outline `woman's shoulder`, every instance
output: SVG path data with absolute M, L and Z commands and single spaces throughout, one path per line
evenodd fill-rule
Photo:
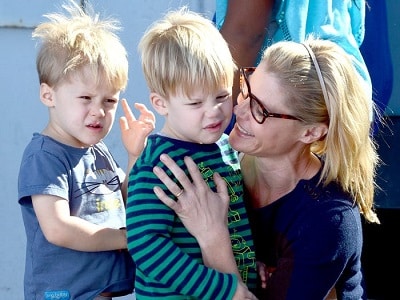
M 286 210 L 290 208 L 297 217 L 303 220 L 308 220 L 307 223 L 318 228 L 325 228 L 324 231 L 330 228 L 335 230 L 339 227 L 356 230 L 360 223 L 360 212 L 351 195 L 343 190 L 337 182 L 331 182 L 326 185 L 319 183 L 319 175 L 309 180 L 302 180 L 294 191 L 290 195 L 285 204 Z

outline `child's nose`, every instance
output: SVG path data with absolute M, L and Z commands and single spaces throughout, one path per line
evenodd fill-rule
M 102 104 L 98 104 L 94 103 L 93 104 L 91 107 L 90 114 L 93 116 L 105 116 L 105 110 Z

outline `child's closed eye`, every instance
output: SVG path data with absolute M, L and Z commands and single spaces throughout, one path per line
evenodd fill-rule
M 226 101 L 231 99 L 231 94 L 225 94 L 223 95 L 219 96 L 215 99 L 220 103 L 222 103 Z
M 104 100 L 108 103 L 109 103 L 113 104 L 118 102 L 118 100 L 116 99 L 111 98 Z

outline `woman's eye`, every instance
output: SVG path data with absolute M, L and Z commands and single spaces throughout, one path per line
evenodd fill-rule
M 256 114 L 261 117 L 261 115 L 262 117 L 264 113 L 261 107 L 259 106 L 257 106 L 256 110 Z

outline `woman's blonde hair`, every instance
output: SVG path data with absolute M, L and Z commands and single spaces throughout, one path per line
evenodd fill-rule
M 325 185 L 333 181 L 338 182 L 344 190 L 352 195 L 361 212 L 368 221 L 380 223 L 373 209 L 376 169 L 380 161 L 371 132 L 371 113 L 372 101 L 366 92 L 361 78 L 355 69 L 348 54 L 339 46 L 333 42 L 310 37 L 304 42 L 306 46 L 293 42 L 279 42 L 267 49 L 264 53 L 263 61 L 269 73 L 273 73 L 279 80 L 287 94 L 287 105 L 294 114 L 306 124 L 325 123 L 328 127 L 327 134 L 320 140 L 311 145 L 311 151 L 323 158 L 324 164 L 320 180 Z M 313 53 L 320 70 L 319 77 L 315 65 L 311 56 Z M 324 98 L 323 85 L 325 85 L 326 95 Z M 311 52 L 307 51 L 307 45 Z
M 222 36 L 211 21 L 200 15 L 187 9 L 183 7 L 178 10 L 168 12 L 164 18 L 152 24 L 142 37 L 138 48 L 141 55 L 143 71 L 150 91 L 155 92 L 165 98 L 182 92 L 189 97 L 194 88 L 201 87 L 207 92 L 211 93 L 216 91 L 222 86 L 232 87 L 233 83 L 234 72 L 236 68 L 227 44 Z
M 40 39 L 41 43 L 36 62 L 40 83 L 46 83 L 51 86 L 55 86 L 67 78 L 76 71 L 80 71 L 84 67 L 89 66 L 95 77 L 99 82 L 105 80 L 104 84 L 108 84 L 118 90 L 122 90 L 126 88 L 128 77 L 128 63 L 126 50 L 114 32 L 120 29 L 118 21 L 112 19 L 100 20 L 99 15 L 94 13 L 91 6 L 86 6 L 86 11 L 72 0 L 68 4 L 64 4 L 63 7 L 69 14 L 69 16 L 58 13 L 48 14 L 44 16 L 50 21 L 39 24 L 34 31 L 32 37 Z

